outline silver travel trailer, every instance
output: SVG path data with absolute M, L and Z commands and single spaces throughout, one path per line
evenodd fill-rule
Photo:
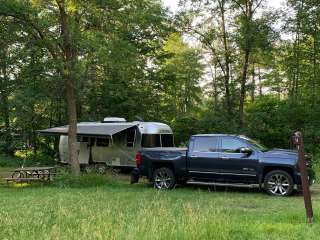
M 170 127 L 164 123 L 152 122 L 127 122 L 122 118 L 105 118 L 103 122 L 83 122 L 77 124 L 77 139 L 78 157 L 81 167 L 86 171 L 92 171 L 95 169 L 100 172 L 104 172 L 107 166 L 118 167 L 126 167 L 130 168 L 135 167 L 135 154 L 142 148 L 165 147 L 174 147 L 174 141 L 173 133 Z M 37 131 L 42 135 L 60 135 L 59 150 L 59 159 L 61 163 L 68 163 L 68 126 L 63 126 Z

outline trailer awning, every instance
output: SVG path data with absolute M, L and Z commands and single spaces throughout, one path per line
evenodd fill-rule
M 137 124 L 127 123 L 121 123 L 123 124 L 118 123 L 116 124 L 104 123 L 84 124 L 80 123 L 78 124 L 77 125 L 77 135 L 80 136 L 111 136 L 127 129 L 137 126 Z M 42 135 L 68 135 L 68 125 L 65 126 L 57 127 L 42 130 L 38 130 L 37 132 Z

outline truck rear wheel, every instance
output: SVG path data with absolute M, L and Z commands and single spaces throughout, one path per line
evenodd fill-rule
M 165 168 L 159 168 L 155 170 L 153 174 L 153 178 L 154 188 L 162 190 L 171 189 L 176 185 L 176 182 L 175 177 L 172 170 L 169 168 Z

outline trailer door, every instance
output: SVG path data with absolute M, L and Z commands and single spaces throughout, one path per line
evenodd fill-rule
M 78 159 L 80 164 L 87 164 L 89 163 L 90 151 L 89 138 L 87 137 L 78 137 L 78 141 L 80 142 L 80 145 Z

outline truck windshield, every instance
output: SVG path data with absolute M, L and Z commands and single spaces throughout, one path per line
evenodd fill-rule
M 262 144 L 255 140 L 245 137 L 240 137 L 244 139 L 252 145 L 259 150 L 263 152 L 268 151 L 268 148 Z

